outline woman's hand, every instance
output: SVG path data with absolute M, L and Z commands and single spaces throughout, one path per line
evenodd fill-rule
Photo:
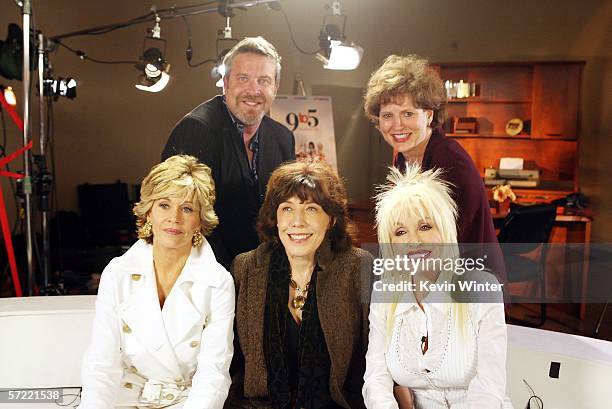
M 412 391 L 408 387 L 404 387 L 399 385 L 395 385 L 393 389 L 395 398 L 398 404 L 400 409 L 414 409 L 414 401 Z

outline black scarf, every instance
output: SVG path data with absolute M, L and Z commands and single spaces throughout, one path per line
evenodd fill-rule
M 313 273 L 306 303 L 302 312 L 302 320 L 299 331 L 298 372 L 298 382 L 297 391 L 291 390 L 285 352 L 285 340 L 287 320 L 293 319 L 288 309 L 290 266 L 285 252 L 283 248 L 273 251 L 270 260 L 265 316 L 265 343 L 269 396 L 274 409 L 290 409 L 295 408 L 318 409 L 327 408 L 332 402 L 329 388 L 330 358 L 318 315 L 316 295 L 316 285 L 317 267 Z

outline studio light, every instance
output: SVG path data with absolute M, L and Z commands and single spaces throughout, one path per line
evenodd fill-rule
M 341 40 L 342 36 L 335 36 L 340 30 L 334 25 L 328 25 L 321 31 L 320 42 L 321 51 L 315 55 L 322 62 L 325 69 L 336 70 L 353 70 L 359 67 L 364 49 L 352 43 L 348 43 Z
M 215 81 L 216 79 L 215 85 L 216 87 L 223 88 L 223 78 L 225 74 L 225 66 L 222 61 L 222 57 L 220 61 L 212 68 L 211 72 L 211 76 Z
M 316 55 L 317 59 L 323 62 L 324 69 L 337 70 L 351 70 L 356 69 L 359 65 L 364 52 L 363 48 L 358 46 L 353 43 L 348 41 L 345 36 L 346 16 L 341 14 L 339 1 L 335 0 L 331 4 L 332 15 L 324 17 L 323 26 L 319 35 L 319 41 L 320 51 Z M 340 18 L 342 21 L 342 30 L 335 24 L 327 24 L 327 18 Z
M 66 78 L 50 79 L 45 79 L 45 87 L 44 91 L 46 96 L 53 96 L 55 100 L 60 96 L 72 99 L 76 97 L 77 81 L 71 77 Z
M 225 56 L 230 50 L 229 48 L 223 50 L 219 53 L 215 64 L 211 70 L 211 77 L 216 81 L 215 84 L 216 87 L 223 88 L 223 78 L 226 72 L 226 68 L 223 62 Z M 236 41 L 235 39 L 231 41 Z
M 166 41 L 159 36 L 161 32 L 159 22 L 160 20 L 158 16 L 150 37 L 145 37 L 143 49 L 144 51 L 136 65 L 137 69 L 141 71 L 141 75 L 138 78 L 138 83 L 134 85 L 139 90 L 151 92 L 160 92 L 166 87 L 170 79 L 169 73 L 170 66 L 164 58 L 166 46 Z
M 234 14 L 223 14 L 226 18 L 226 26 L 217 32 L 223 37 L 218 37 L 216 41 L 216 47 L 217 57 L 216 62 L 211 71 L 211 77 L 216 81 L 215 86 L 219 88 L 224 88 L 223 79 L 226 73 L 226 68 L 223 62 L 225 57 L 234 45 L 238 43 L 239 40 L 232 37 L 232 29 L 230 24 L 231 16 Z
M 0 40 L 0 76 L 4 77 L 9 80 L 15 80 L 22 81 L 23 51 L 23 36 L 21 27 L 16 24 L 12 23 L 8 27 L 8 34 L 6 40 Z M 30 55 L 35 55 L 36 51 L 34 45 L 35 41 L 32 34 L 30 49 Z M 30 69 L 33 70 L 37 67 L 37 59 L 33 57 L 30 61 Z
M 170 79 L 168 73 L 170 66 L 165 62 L 162 51 L 156 47 L 152 47 L 147 49 L 146 49 L 141 57 L 137 67 L 142 73 L 138 79 L 138 84 L 135 84 L 135 87 L 140 90 L 151 92 L 160 92 L 166 87 Z M 165 48 L 165 40 L 151 38 L 147 38 L 145 41 L 155 40 L 164 42 L 164 50 Z
M 8 105 L 15 106 L 17 105 L 17 101 L 16 96 L 11 86 L 8 86 L 0 85 L 0 91 L 1 89 L 5 100 Z

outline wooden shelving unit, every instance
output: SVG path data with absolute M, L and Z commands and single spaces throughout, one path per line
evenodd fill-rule
M 492 103 L 509 104 L 513 104 L 532 103 L 532 100 L 517 100 L 501 99 L 497 99 L 474 97 L 467 97 L 465 98 L 452 98 L 448 100 L 448 103 L 454 104 L 457 103 Z
M 476 117 L 478 122 L 478 134 L 450 133 L 450 119 L 446 125 L 447 135 L 456 139 L 469 153 L 482 173 L 486 167 L 498 167 L 500 157 L 524 157 L 527 168 L 539 168 L 542 172 L 542 183 L 577 189 L 578 182 L 579 104 L 583 61 L 563 62 L 447 63 L 434 64 L 443 80 L 473 82 L 477 84 L 478 96 L 450 99 L 447 105 L 447 117 Z M 527 130 L 515 136 L 506 135 L 505 124 L 512 118 L 519 118 L 528 125 Z

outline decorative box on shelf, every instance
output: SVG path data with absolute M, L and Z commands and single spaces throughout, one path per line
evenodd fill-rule
M 451 133 L 462 134 L 478 134 L 478 123 L 476 118 L 472 117 L 451 117 Z

